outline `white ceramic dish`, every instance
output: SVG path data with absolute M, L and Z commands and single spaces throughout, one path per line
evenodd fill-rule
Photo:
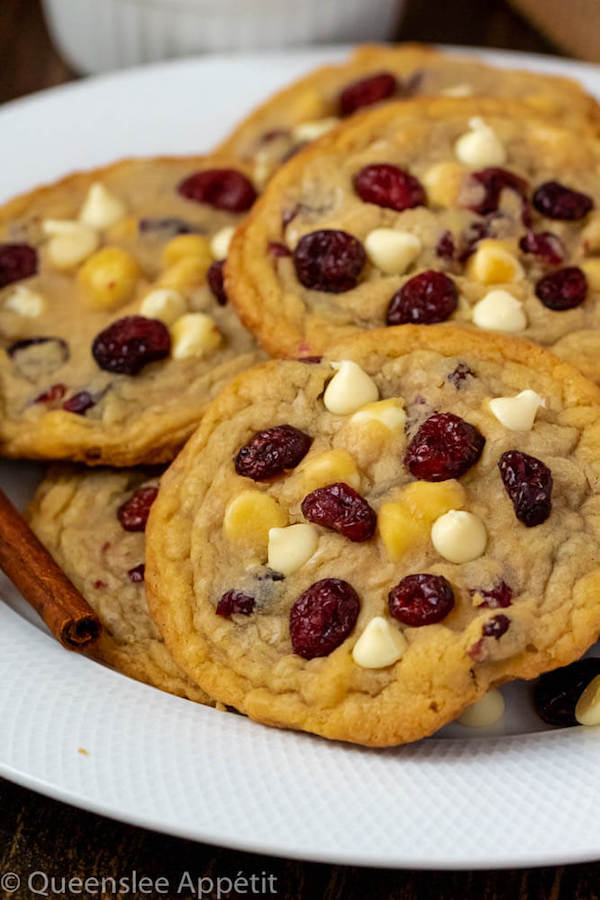
M 198 52 L 231 50 L 242 51 L 324 42 L 348 42 L 391 39 L 399 24 L 406 0 L 262 0 L 43 0 L 47 21 L 55 42 L 65 58 L 78 70 L 87 73 L 96 73 Z
M 506 686 L 507 716 L 489 734 L 475 733 L 452 724 L 433 739 L 395 750 L 368 750 L 268 728 L 158 692 L 84 658 L 66 652 L 51 639 L 21 598 L 4 583 L 0 591 L 7 603 L 0 603 L 0 774 L 19 783 L 87 809 L 164 832 L 233 847 L 286 856 L 354 864 L 448 869 L 536 865 L 597 859 L 600 855 L 597 811 L 600 806 L 600 731 L 593 729 L 544 730 L 532 710 L 527 685 Z M 77 168 L 89 167 L 123 155 L 197 151 L 209 148 L 251 104 L 314 64 L 343 56 L 343 49 L 323 49 L 266 56 L 204 59 L 150 67 L 56 89 L 5 107 L 0 113 L 1 132 L 0 199 Z M 600 74 L 597 68 L 546 58 L 487 52 L 489 61 L 575 75 L 600 96 Z M 26 501 L 41 473 L 36 464 L 0 463 L 0 483 L 20 504 Z

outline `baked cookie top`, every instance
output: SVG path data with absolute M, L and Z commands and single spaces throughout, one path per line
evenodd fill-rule
M 425 99 L 388 105 L 354 118 L 298 155 L 277 173 L 232 244 L 227 267 L 228 289 L 242 319 L 272 355 L 296 356 L 320 353 L 330 342 L 361 330 L 389 324 L 454 322 L 479 328 L 510 332 L 549 347 L 592 377 L 600 379 L 600 319 L 597 302 L 600 289 L 600 142 L 588 129 L 578 132 L 531 116 L 521 105 L 495 100 Z
M 0 453 L 37 458 L 68 458 L 94 464 L 124 465 L 169 460 L 195 426 L 206 404 L 228 378 L 258 359 L 256 345 L 238 320 L 222 289 L 222 264 L 233 227 L 254 201 L 255 191 L 243 168 L 214 157 L 130 159 L 96 171 L 77 174 L 13 200 L 0 209 Z
M 260 721 L 369 745 L 389 745 L 417 739 L 449 722 L 490 687 L 516 677 L 530 678 L 578 657 L 594 641 L 600 629 L 599 494 L 600 391 L 574 369 L 529 343 L 451 328 L 406 326 L 367 333 L 335 349 L 324 361 L 272 361 L 238 376 L 210 406 L 199 428 L 164 476 L 149 519 L 146 575 L 150 610 L 178 664 L 208 693 Z
M 205 693 L 186 677 L 170 655 L 148 613 L 145 597 L 145 528 L 150 507 L 158 491 L 159 477 L 143 470 L 97 470 L 91 471 L 57 466 L 52 468 L 38 488 L 27 513 L 30 526 L 99 616 L 104 627 L 99 644 L 93 649 L 98 658 L 127 675 L 166 691 L 203 703 L 211 702 Z
M 484 63 L 476 58 L 445 54 L 425 46 L 406 44 L 397 46 L 365 45 L 355 50 L 347 61 L 317 69 L 276 93 L 250 113 L 234 130 L 220 147 L 222 151 L 252 163 L 255 181 L 263 186 L 278 166 L 308 142 L 318 137 L 347 117 L 370 106 L 417 96 L 496 96 L 521 100 L 538 114 L 575 123 L 587 119 L 600 126 L 598 103 L 583 91 L 580 85 L 570 79 L 525 71 L 502 69 Z

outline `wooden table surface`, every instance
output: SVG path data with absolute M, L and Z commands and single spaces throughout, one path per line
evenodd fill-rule
M 275 896 L 283 898 L 342 900 L 374 900 L 428 898 L 443 900 L 491 900 L 526 897 L 535 900 L 589 900 L 600 897 L 600 864 L 499 872 L 453 873 L 378 870 L 305 863 L 235 852 L 159 835 L 80 811 L 0 780 L 0 873 L 17 873 L 22 886 L 11 893 L 0 886 L 0 897 L 30 898 L 34 895 L 26 883 L 29 874 L 38 870 L 56 877 L 125 877 L 135 870 L 139 876 L 165 877 L 175 886 L 183 873 L 189 872 L 193 880 L 266 873 L 274 876 Z M 403 39 L 482 45 L 543 52 L 557 52 L 501 0 L 411 0 L 398 35 Z M 0 103 L 77 77 L 52 49 L 37 0 L 0 0 Z M 48 896 L 82 896 L 61 891 L 58 883 Z M 232 891 L 228 897 L 252 896 Z M 5 147 L 9 135 L 1 136 Z M 214 890 L 204 896 L 216 897 Z

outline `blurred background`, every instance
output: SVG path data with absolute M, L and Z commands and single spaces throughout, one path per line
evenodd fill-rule
M 0 103 L 87 74 L 196 53 L 277 48 L 288 45 L 373 40 L 413 40 L 496 47 L 566 55 L 600 62 L 600 0 L 465 0 L 337 0 L 0 0 Z

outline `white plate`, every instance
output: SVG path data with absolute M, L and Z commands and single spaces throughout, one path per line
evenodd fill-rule
M 463 726 L 451 725 L 434 738 L 400 749 L 373 751 L 268 728 L 164 694 L 64 650 L 53 641 L 22 600 L 5 583 L 0 588 L 8 603 L 0 603 L 0 775 L 75 805 L 156 830 L 231 847 L 305 859 L 369 865 L 452 869 L 535 865 L 588 860 L 600 857 L 598 813 L 600 806 L 600 733 L 593 729 L 543 730 L 531 709 L 527 686 L 516 684 L 506 688 L 508 716 L 490 735 L 473 737 Z M 215 57 L 158 65 L 59 88 L 6 106 L 0 113 L 0 199 L 78 168 L 87 168 L 124 155 L 207 150 L 251 104 L 317 63 L 344 56 L 340 47 L 259 56 Z M 600 96 L 600 73 L 597 68 L 550 58 L 483 52 L 492 62 L 574 75 Z M 41 473 L 34 464 L 2 463 L 0 483 L 22 504 Z

